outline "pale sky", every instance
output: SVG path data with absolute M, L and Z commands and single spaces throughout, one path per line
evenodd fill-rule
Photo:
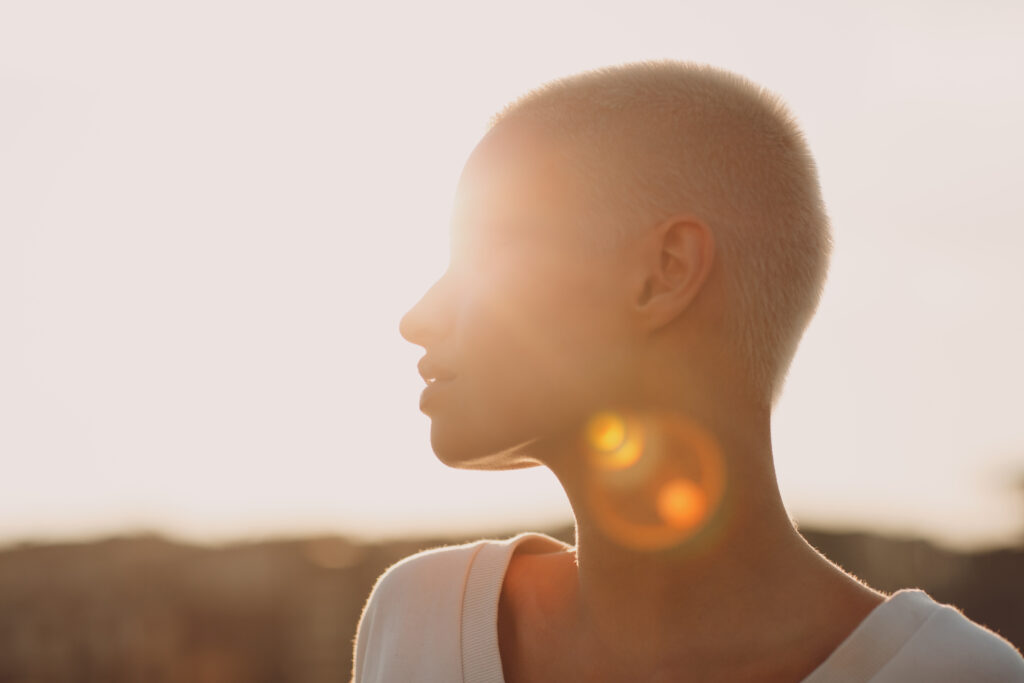
M 802 345 L 774 421 L 776 463 L 788 510 L 801 524 L 915 534 L 965 549 L 1024 538 L 1024 499 L 1015 485 L 1024 471 L 1024 267 L 1024 192 L 1024 47 L 1024 4 L 1018 2 L 520 3 L 78 2 L 0 4 L 0 542 L 154 530 L 200 540 L 330 531 L 365 537 L 535 529 L 571 520 L 567 501 L 549 471 L 465 472 L 438 464 L 429 446 L 429 419 L 418 411 L 420 349 L 400 339 L 397 321 L 446 268 L 449 210 L 458 173 L 490 114 L 525 90 L 556 76 L 628 60 L 664 57 L 708 62 L 741 73 L 781 94 L 801 122 L 817 160 L 837 244 L 821 308 Z

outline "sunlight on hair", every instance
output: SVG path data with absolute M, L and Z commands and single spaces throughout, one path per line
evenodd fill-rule
M 663 550 L 683 543 L 709 527 L 713 517 L 721 505 L 726 485 L 725 467 L 718 441 L 705 429 L 692 420 L 678 414 L 618 414 L 605 412 L 596 415 L 587 423 L 585 439 L 589 464 L 587 488 L 588 502 L 601 529 L 609 538 L 626 547 L 649 551 Z
M 767 406 L 775 403 L 799 341 L 818 305 L 828 269 L 833 239 L 814 160 L 794 115 L 778 96 L 740 74 L 705 64 L 667 60 L 651 60 L 589 70 L 549 81 L 516 99 L 491 119 L 491 130 L 516 119 L 538 124 L 553 138 L 567 144 L 586 180 L 594 213 L 586 218 L 592 238 L 605 249 L 617 247 L 673 212 L 697 214 L 713 231 L 717 251 L 730 265 L 722 270 L 723 287 L 729 302 L 722 319 L 729 331 L 726 348 L 734 354 L 752 394 Z

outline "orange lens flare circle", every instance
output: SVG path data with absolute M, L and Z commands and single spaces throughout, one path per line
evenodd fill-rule
M 721 504 L 726 485 L 726 474 L 721 449 L 715 437 L 695 421 L 683 415 L 667 413 L 645 414 L 623 414 L 607 412 L 593 416 L 586 427 L 584 440 L 589 464 L 587 487 L 589 505 L 596 521 L 607 536 L 625 547 L 649 551 L 665 549 L 682 543 L 705 528 Z
M 691 529 L 703 522 L 707 514 L 707 497 L 701 487 L 690 479 L 678 478 L 669 481 L 661 487 L 658 493 L 656 503 L 659 514 L 666 523 L 680 529 Z
M 594 416 L 588 421 L 585 431 L 591 465 L 600 470 L 613 471 L 622 470 L 636 464 L 643 452 L 643 430 L 631 419 L 615 413 L 603 412 Z

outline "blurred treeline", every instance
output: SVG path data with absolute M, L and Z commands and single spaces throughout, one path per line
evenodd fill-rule
M 193 683 L 348 682 L 356 622 L 374 580 L 392 563 L 422 549 L 474 539 L 421 539 L 379 544 L 354 544 L 339 536 L 243 543 L 214 548 L 183 544 L 151 535 L 76 544 L 44 545 L 25 544 L 0 550 L 0 683 L 102 682 Z M 868 534 L 840 534 L 802 529 L 801 533 L 827 556 L 876 588 L 889 592 L 906 587 L 921 587 L 937 600 L 957 605 L 970 618 L 1000 633 L 1020 649 L 1024 638 L 1024 547 L 963 555 L 916 540 L 889 539 Z M 546 532 L 572 543 L 571 527 Z

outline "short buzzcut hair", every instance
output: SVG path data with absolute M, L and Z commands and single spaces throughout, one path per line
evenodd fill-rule
M 513 101 L 491 120 L 491 130 L 509 120 L 529 119 L 569 145 L 570 156 L 593 193 L 593 209 L 580 219 L 591 248 L 609 250 L 674 214 L 687 211 L 706 223 L 716 238 L 716 258 L 723 269 L 728 309 L 725 313 L 726 334 L 756 400 L 771 406 L 776 401 L 802 334 L 818 306 L 830 259 L 832 241 L 815 165 L 803 135 L 785 104 L 775 95 L 738 74 L 706 65 L 672 61 L 649 61 L 602 68 L 551 81 Z

